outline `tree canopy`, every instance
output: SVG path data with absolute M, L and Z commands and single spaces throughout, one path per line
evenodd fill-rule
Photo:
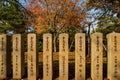
M 18 33 L 19 32 L 24 31 L 25 25 L 27 21 L 27 16 L 26 18 L 27 15 L 25 11 L 25 10 L 21 4 L 18 0 L 0 0 L 0 29 L 1 27 L 0 32 L 6 32 L 8 30 L 13 30 Z
M 85 14 L 85 9 L 84 9 L 86 5 L 87 4 L 83 1 L 85 0 L 26 0 L 26 1 L 28 4 L 27 9 L 31 11 L 34 14 L 29 18 L 29 22 L 34 26 L 37 33 L 40 33 L 44 31 L 45 32 L 49 32 L 53 34 L 54 53 L 55 52 L 57 51 L 58 38 L 58 34 L 61 33 L 66 32 L 71 33 L 73 34 L 70 34 L 72 41 L 70 42 L 75 42 L 74 41 L 72 38 L 76 31 L 77 32 L 81 32 L 79 31 L 83 29 L 83 26 L 81 25 L 83 20 L 84 20 Z M 71 44 L 73 43 L 69 43 Z
M 30 19 L 30 20 L 33 26 L 35 26 L 36 29 L 38 33 L 42 31 L 40 30 L 49 30 L 49 29 L 59 32 L 64 29 L 64 30 L 72 26 L 73 27 L 75 27 L 79 29 L 83 26 L 80 25 L 80 22 L 84 19 L 85 13 L 83 8 L 85 5 L 85 3 L 80 1 L 83 1 L 81 0 L 27 0 L 27 1 L 29 4 L 27 8 L 29 10 L 34 14 L 36 15 L 34 16 Z

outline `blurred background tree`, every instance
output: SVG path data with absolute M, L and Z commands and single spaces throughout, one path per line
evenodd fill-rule
M 37 33 L 45 32 L 49 32 L 53 34 L 53 42 L 54 52 L 58 51 L 58 40 L 59 40 L 58 36 L 61 32 L 62 33 L 66 32 L 70 34 L 69 37 L 70 35 L 70 44 L 73 44 L 71 40 L 72 39 L 73 41 L 73 34 L 75 35 L 74 31 L 75 32 L 79 32 L 84 30 L 83 26 L 81 26 L 81 22 L 83 21 L 85 16 L 85 12 L 83 6 L 84 8 L 85 4 L 84 0 L 26 0 L 26 1 L 28 4 L 27 9 L 31 11 L 31 12 L 35 15 L 30 18 L 29 17 L 30 24 L 34 26 Z
M 104 49 L 106 52 L 107 50 L 106 46 L 107 42 L 105 41 L 107 41 L 106 36 L 108 33 L 115 32 L 120 32 L 120 0 L 88 0 L 87 7 L 88 11 L 94 10 L 92 11 L 94 11 L 92 17 L 93 19 L 93 15 L 95 16 L 93 22 L 90 23 L 90 25 L 89 29 L 92 28 L 92 33 L 96 32 L 100 32 L 103 33 Z M 98 24 L 94 25 L 96 27 L 93 27 L 92 23 L 95 22 Z
M 15 33 L 24 33 L 26 28 L 25 25 L 26 27 L 27 21 L 27 17 L 28 15 L 26 10 L 21 4 L 20 2 L 19 4 L 19 0 L 0 0 L 0 32 L 3 33 L 11 32 L 11 31 Z

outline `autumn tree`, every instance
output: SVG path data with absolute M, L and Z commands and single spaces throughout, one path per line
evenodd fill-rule
M 34 14 L 29 20 L 34 27 L 36 28 L 36 32 L 39 33 L 43 31 L 49 31 L 53 32 L 54 40 L 53 39 L 54 46 L 54 50 L 56 53 L 56 40 L 59 33 L 70 31 L 67 29 L 72 29 L 73 26 L 75 30 L 76 29 L 79 33 L 80 31 L 80 30 L 84 27 L 80 25 L 83 23 L 81 23 L 84 19 L 85 14 L 85 10 L 84 9 L 86 4 L 85 4 L 84 0 L 27 0 L 28 5 L 29 4 L 27 8 L 29 10 Z

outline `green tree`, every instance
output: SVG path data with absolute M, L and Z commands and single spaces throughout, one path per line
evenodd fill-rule
M 97 27 L 95 31 L 98 32 L 102 32 L 104 35 L 104 39 L 106 42 L 105 38 L 108 33 L 115 32 L 120 32 L 120 1 L 118 0 L 106 0 L 106 5 L 108 3 L 107 7 L 105 8 L 107 9 L 103 9 L 104 14 L 102 14 L 104 15 L 97 19 L 99 20 L 98 25 L 98 29 Z
M 88 5 L 87 3 L 87 8 L 88 10 L 92 10 L 92 9 L 96 10 L 98 16 L 93 20 L 98 21 L 97 25 L 98 24 L 96 29 L 94 30 L 95 29 L 91 30 L 94 31 L 91 33 L 98 32 L 104 33 L 103 34 L 103 41 L 104 45 L 103 45 L 105 52 L 107 51 L 106 47 L 107 41 L 106 36 L 108 33 L 115 32 L 120 32 L 120 1 L 118 0 L 89 0 Z
M 0 0 L 0 32 L 2 33 L 6 33 L 7 30 L 12 30 L 16 33 L 20 33 L 24 31 L 25 30 L 25 26 L 27 21 L 27 15 L 25 11 L 25 9 L 21 4 L 20 2 L 19 4 L 19 0 Z
M 91 31 L 90 28 L 92 29 L 92 33 L 97 32 L 95 31 L 100 32 L 101 32 L 105 35 L 109 33 L 110 32 L 114 32 L 112 31 L 116 32 L 116 31 L 118 32 L 119 25 L 120 21 L 119 17 L 120 13 L 120 1 L 118 0 L 88 0 L 87 4 L 87 8 L 86 6 L 88 12 L 87 15 L 86 19 L 87 17 L 88 19 L 87 18 L 86 23 L 88 26 L 88 42 L 90 42 L 90 38 L 89 37 L 91 33 L 89 32 Z M 97 21 L 98 22 L 97 25 L 98 23 L 97 29 L 93 29 L 95 28 L 93 23 Z M 90 50 L 88 51 L 89 55 L 88 56 L 90 55 Z M 88 45 L 88 49 L 90 48 Z M 106 30 L 107 28 L 107 32 Z

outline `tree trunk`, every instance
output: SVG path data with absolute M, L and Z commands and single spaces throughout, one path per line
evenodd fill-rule
M 56 42 L 56 32 L 54 32 L 53 41 L 53 43 L 54 47 L 53 45 L 54 50 L 52 51 L 56 52 L 57 51 Z
M 90 25 L 92 24 L 89 24 L 88 26 L 88 30 L 87 43 L 87 57 L 90 58 L 91 50 L 91 45 L 90 32 Z

